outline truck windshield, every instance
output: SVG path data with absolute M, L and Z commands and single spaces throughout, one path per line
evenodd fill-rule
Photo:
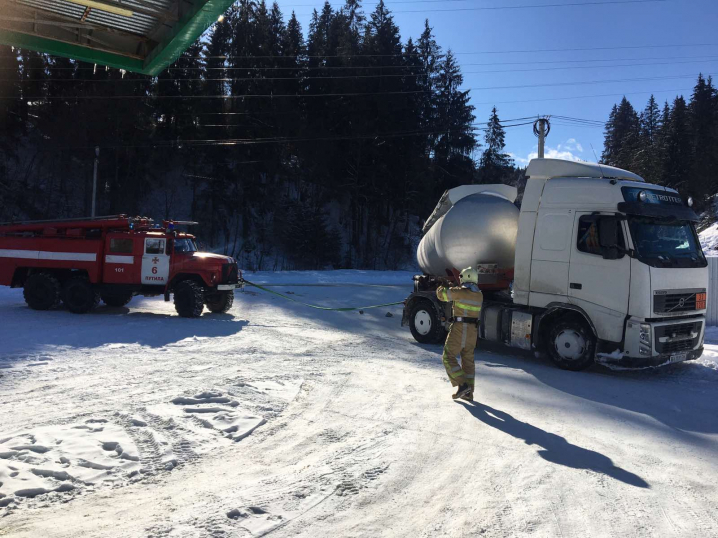
M 178 253 L 192 252 L 196 252 L 197 248 L 195 243 L 193 239 L 189 238 L 179 238 L 175 240 L 175 245 L 174 250 Z
M 632 217 L 628 220 L 634 245 L 638 258 L 649 265 L 656 267 L 705 267 L 707 263 L 702 252 L 694 227 L 690 222 L 682 221 L 667 221 L 648 218 Z

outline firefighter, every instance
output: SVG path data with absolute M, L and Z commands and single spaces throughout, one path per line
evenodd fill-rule
M 474 352 L 477 341 L 478 326 L 483 298 L 482 294 L 478 287 L 478 274 L 475 268 L 470 267 L 463 270 L 460 274 L 460 280 L 461 286 L 449 288 L 442 286 L 437 289 L 437 297 L 443 302 L 452 302 L 452 323 L 445 343 L 442 359 L 448 375 L 453 386 L 458 387 L 456 393 L 452 396 L 455 400 L 459 398 L 469 401 L 473 401 L 473 395 L 475 376 Z M 457 360 L 457 355 L 461 355 L 461 366 Z

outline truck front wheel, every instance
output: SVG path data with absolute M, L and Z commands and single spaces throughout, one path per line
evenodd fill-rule
M 52 275 L 45 273 L 37 273 L 29 276 L 25 283 L 23 293 L 24 298 L 29 307 L 36 310 L 48 310 L 59 306 L 61 299 L 61 288 L 58 280 Z
M 421 300 L 414 305 L 411 309 L 409 317 L 409 324 L 411 332 L 417 342 L 425 344 L 434 344 L 441 343 L 445 340 L 446 334 L 444 327 L 433 306 L 428 300 Z
M 595 355 L 596 340 L 590 328 L 584 323 L 574 318 L 564 318 L 559 320 L 549 329 L 548 350 L 552 360 L 560 368 L 573 371 L 579 371 L 587 368 L 593 364 Z
M 200 317 L 204 308 L 204 300 L 202 288 L 195 282 L 187 280 L 178 283 L 174 291 L 174 302 L 176 310 L 181 317 L 192 318 Z
M 208 309 L 213 313 L 226 313 L 231 309 L 234 299 L 234 293 L 233 289 L 228 291 L 218 291 L 206 294 L 205 299 L 205 303 Z
M 78 314 L 83 314 L 89 312 L 99 304 L 100 298 L 99 293 L 95 291 L 89 281 L 83 277 L 74 277 L 65 282 L 63 289 L 63 302 L 69 311 Z

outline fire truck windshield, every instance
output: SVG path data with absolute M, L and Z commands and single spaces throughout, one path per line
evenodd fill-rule
M 180 253 L 197 252 L 197 247 L 193 239 L 189 238 L 179 238 L 175 240 L 175 244 L 174 249 L 176 253 Z

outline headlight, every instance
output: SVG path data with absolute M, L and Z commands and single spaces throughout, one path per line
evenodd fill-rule
M 640 324 L 639 343 L 639 351 L 641 355 L 652 355 L 652 336 L 651 325 L 647 324 Z
M 646 202 L 647 198 L 647 193 L 644 191 L 640 191 L 638 194 L 638 200 L 641 202 Z

